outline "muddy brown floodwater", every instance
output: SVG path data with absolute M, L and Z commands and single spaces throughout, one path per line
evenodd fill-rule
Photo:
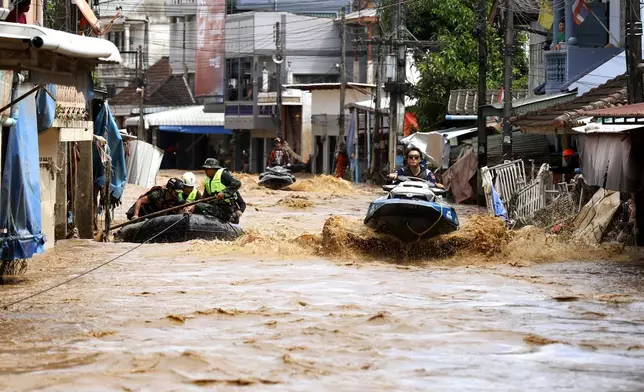
M 360 223 L 369 203 L 380 192 L 366 187 L 357 188 L 330 178 L 300 179 L 292 191 L 271 192 L 257 187 L 253 177 L 243 175 L 245 200 L 250 204 L 242 221 L 248 234 L 233 243 L 195 241 L 187 244 L 146 245 L 89 275 L 0 313 L 0 389 L 7 391 L 199 391 L 203 390 L 358 391 L 416 391 L 437 390 L 460 391 L 644 391 L 644 264 L 636 256 L 612 250 L 560 244 L 535 229 L 509 233 L 493 219 L 475 216 L 476 207 L 458 207 L 463 226 L 460 233 L 404 250 L 395 241 L 369 233 Z M 0 288 L 4 304 L 78 274 L 132 248 L 132 244 L 115 244 L 76 240 L 60 243 L 55 249 L 30 261 L 28 272 Z

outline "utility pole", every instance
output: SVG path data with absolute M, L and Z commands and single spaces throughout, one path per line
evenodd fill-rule
M 480 0 L 478 12 L 478 25 L 476 33 L 478 34 L 478 53 L 479 57 L 478 72 L 478 106 L 477 110 L 478 160 L 479 176 L 480 178 L 480 169 L 487 166 L 487 141 L 486 120 L 483 111 L 483 107 L 486 103 L 487 97 L 487 90 L 486 86 L 487 78 L 487 43 L 486 39 L 487 23 L 486 13 L 487 9 L 486 0 Z M 479 186 L 482 183 L 479 178 Z
M 377 64 L 375 72 L 375 82 L 376 86 L 374 108 L 374 124 L 373 129 L 374 135 L 372 139 L 372 159 L 370 171 L 373 176 L 376 172 L 376 161 L 377 161 L 375 153 L 375 146 L 380 144 L 380 135 L 381 115 L 380 111 L 381 97 L 381 81 L 382 61 L 381 63 L 382 55 L 382 47 L 379 43 L 377 46 Z
M 640 5 L 639 0 L 627 0 L 626 9 L 626 37 L 627 69 L 628 81 L 627 88 L 629 104 L 644 102 L 643 91 L 642 73 L 639 66 L 642 61 L 642 23 L 640 20 Z
M 345 110 L 346 78 L 346 30 L 345 7 L 342 7 L 341 12 L 341 41 L 340 45 L 341 55 L 341 60 L 339 69 L 340 75 L 340 109 L 338 119 L 339 133 L 336 152 L 339 152 L 340 148 L 340 143 L 344 142 L 345 130 Z
M 505 34 L 504 57 L 504 80 L 503 87 L 504 91 L 503 130 L 503 160 L 512 160 L 512 127 L 510 120 L 512 113 L 512 100 L 513 96 L 512 85 L 513 61 L 514 51 L 514 33 L 513 20 L 514 22 L 513 0 L 506 0 L 506 13 Z M 486 102 L 486 97 L 482 97 L 484 105 Z
M 136 69 L 137 77 L 137 91 L 139 94 L 139 110 L 138 137 L 139 140 L 146 140 L 145 136 L 144 127 L 144 110 L 145 88 L 145 77 L 143 69 L 143 63 L 142 48 L 143 47 L 139 46 L 137 52 L 137 71 Z
M 276 65 L 276 69 L 277 89 L 276 96 L 277 112 L 276 117 L 277 137 L 281 139 L 282 137 L 282 78 L 281 65 L 284 60 L 282 54 L 281 40 L 280 23 L 276 21 L 275 28 L 275 39 L 276 51 L 273 60 Z

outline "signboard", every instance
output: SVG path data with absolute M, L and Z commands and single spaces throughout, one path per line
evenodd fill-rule
M 224 96 L 225 60 L 225 31 L 226 9 L 226 0 L 198 0 L 197 15 L 197 40 L 195 64 L 195 96 Z

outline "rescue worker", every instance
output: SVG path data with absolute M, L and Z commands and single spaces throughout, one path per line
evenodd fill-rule
M 239 224 L 241 218 L 246 208 L 246 204 L 241 195 L 239 192 L 236 192 L 236 196 L 235 200 L 234 211 L 235 212 L 231 217 L 230 222 L 232 223 Z
M 275 147 L 271 151 L 269 155 L 267 163 L 267 167 L 280 166 L 286 167 L 290 165 L 290 157 L 288 153 L 282 146 L 282 140 L 279 138 L 275 138 L 274 143 Z
M 188 203 L 191 203 L 201 199 L 202 195 L 196 187 L 196 178 L 193 172 L 187 172 L 183 175 L 182 179 L 184 183 L 184 187 L 182 192 L 184 200 Z
M 407 164 L 393 173 L 389 174 L 389 178 L 394 181 L 400 176 L 420 178 L 429 182 L 433 186 L 440 188 L 445 188 L 442 184 L 438 183 L 436 178 L 430 170 L 421 164 L 421 162 L 423 155 L 420 149 L 412 147 L 407 150 L 406 158 Z
M 205 171 L 206 177 L 204 188 L 203 198 L 208 198 L 216 196 L 217 200 L 208 204 L 204 203 L 197 204 L 193 210 L 198 214 L 210 215 L 218 218 L 225 222 L 230 221 L 235 213 L 235 197 L 238 191 L 241 186 L 241 182 L 236 178 L 226 169 L 220 166 L 219 162 L 213 158 L 208 158 L 202 167 Z
M 562 175 L 560 181 L 566 181 L 572 179 L 575 174 L 579 172 L 580 166 L 579 160 L 577 155 L 573 149 L 569 148 L 564 150 L 562 154 L 563 162 L 563 166 L 559 167 L 555 167 L 551 168 L 551 172 Z M 555 180 L 559 180 L 556 177 Z
M 185 202 L 181 196 L 184 186 L 183 181 L 177 178 L 171 178 L 167 183 L 165 187 L 155 186 L 139 197 L 135 204 L 130 208 L 126 214 L 128 220 L 136 219 L 143 216 L 169 208 L 182 204 Z

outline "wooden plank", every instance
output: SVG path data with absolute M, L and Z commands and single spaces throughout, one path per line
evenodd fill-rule
M 90 141 L 77 142 L 79 153 L 79 158 L 77 176 L 74 180 L 75 196 L 73 211 L 74 220 L 80 239 L 93 239 L 93 217 L 94 205 L 93 194 L 93 183 L 92 142 Z
M 54 223 L 55 227 L 54 234 L 54 241 L 63 240 L 67 238 L 67 172 L 68 168 L 67 149 L 67 142 L 60 142 L 56 159 L 56 164 L 60 170 L 57 171 L 56 182 L 56 198 L 54 210 Z

